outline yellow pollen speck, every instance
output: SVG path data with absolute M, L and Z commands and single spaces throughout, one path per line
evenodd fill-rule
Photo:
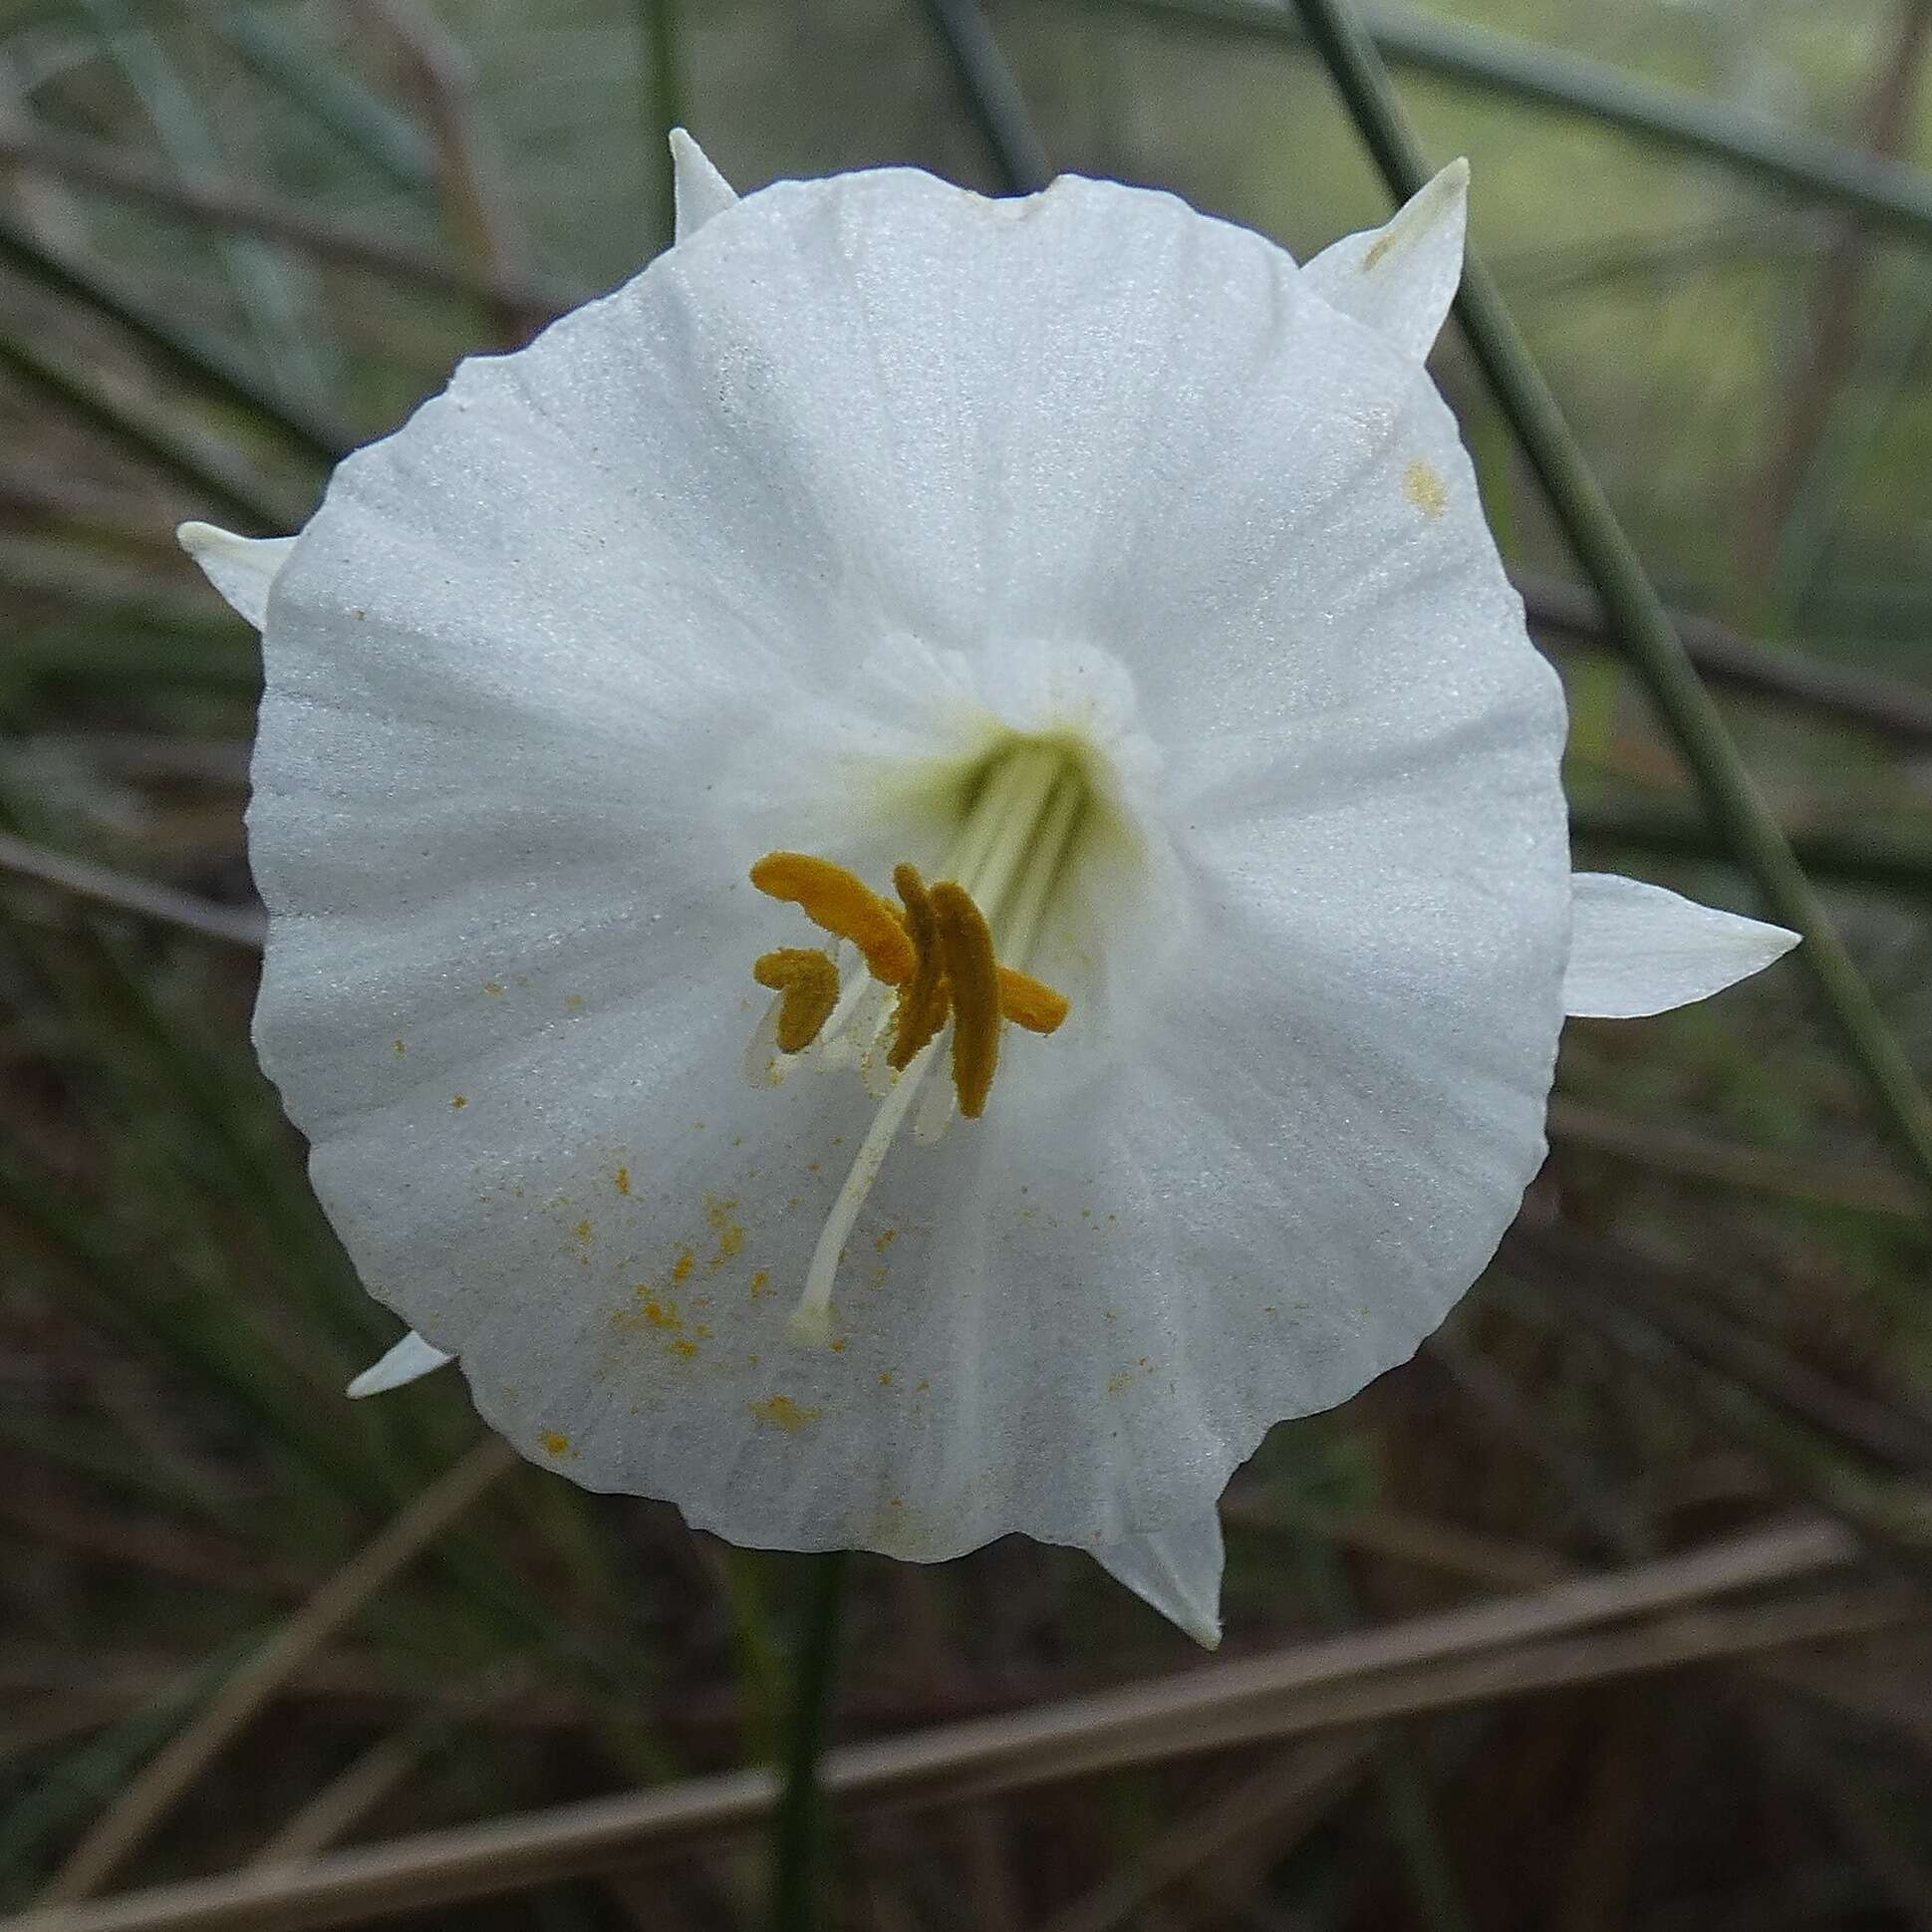
M 402 1055 L 406 1053 L 407 1049 L 404 1040 L 398 1038 L 393 1043 L 393 1051 L 398 1055 Z
M 585 1219 L 579 1222 L 572 1231 L 574 1239 L 582 1242 L 590 1242 L 594 1238 L 595 1230 L 591 1220 Z
M 916 1389 L 916 1393 L 924 1393 L 930 1390 L 931 1385 L 929 1380 L 922 1379 L 918 1384 Z
M 1449 504 L 1448 484 L 1439 471 L 1425 460 L 1418 458 L 1409 464 L 1403 475 L 1404 494 L 1425 516 L 1433 520 L 1443 515 Z
M 688 1359 L 695 1355 L 698 1351 L 696 1342 L 685 1339 L 676 1339 L 667 1344 L 668 1350 Z
M 565 996 L 564 1003 L 567 1010 L 574 1012 L 582 1010 L 585 1004 L 585 996 L 580 993 L 572 993 Z
M 753 1273 L 750 1280 L 750 1291 L 754 1298 L 761 1297 L 771 1292 L 769 1285 L 769 1274 L 767 1270 L 760 1269 Z
M 741 1251 L 745 1239 L 744 1228 L 732 1219 L 731 1212 L 739 1204 L 735 1198 L 719 1200 L 715 1197 L 706 1197 L 706 1219 L 718 1242 L 718 1251 L 709 1264 L 714 1270 Z
M 876 1250 L 883 1254 L 897 1238 L 899 1231 L 895 1228 L 888 1228 L 877 1238 L 875 1244 Z
M 694 1332 L 699 1339 L 707 1339 L 711 1337 L 713 1332 L 709 1324 L 698 1323 Z
M 878 1378 L 880 1386 L 890 1386 L 894 1379 L 892 1373 L 887 1371 L 881 1371 Z
M 616 1169 L 614 1176 L 614 1184 L 617 1192 L 622 1196 L 628 1197 L 631 1193 L 631 1181 L 630 1172 L 627 1166 L 621 1166 Z
M 790 1398 L 781 1394 L 762 1402 L 755 1402 L 749 1405 L 750 1412 L 756 1419 L 770 1423 L 788 1434 L 796 1435 L 822 1416 L 823 1410 L 817 1407 L 802 1408 Z
M 1109 1376 L 1107 1384 L 1107 1392 L 1111 1395 L 1116 1395 L 1122 1392 L 1132 1384 L 1134 1377 L 1130 1371 L 1122 1371 Z
M 839 1338 L 830 1342 L 829 1347 L 834 1352 L 844 1352 L 849 1345 L 847 1339 Z
M 547 1431 L 540 1434 L 539 1441 L 543 1449 L 553 1458 L 560 1458 L 570 1453 L 571 1447 L 570 1440 L 566 1435 L 553 1431 Z
M 647 1321 L 657 1327 L 675 1329 L 682 1326 L 682 1318 L 676 1303 L 665 1303 L 653 1298 L 645 1301 L 643 1312 Z
M 505 991 L 504 985 L 500 982 L 493 980 L 485 983 L 483 989 L 485 993 L 491 996 L 502 996 Z
M 458 1094 L 452 1097 L 450 1104 L 452 1110 L 462 1110 L 468 1105 L 467 1095 Z
M 693 1251 L 688 1247 L 681 1250 L 674 1263 L 672 1272 L 674 1280 L 682 1282 L 690 1276 L 694 1263 Z

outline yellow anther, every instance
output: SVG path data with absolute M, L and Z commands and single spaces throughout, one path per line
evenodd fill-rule
M 990 932 L 982 914 L 964 888 L 952 882 L 940 882 L 931 889 L 931 905 L 952 997 L 954 1016 L 952 1068 L 961 1113 L 968 1119 L 981 1116 L 997 1063 L 1000 1025 L 999 975 Z
M 905 906 L 905 924 L 914 952 L 914 970 L 901 986 L 895 1014 L 895 1039 L 887 1057 L 889 1066 L 902 1072 L 943 1027 L 949 1011 L 949 996 L 935 913 L 921 874 L 908 862 L 895 867 L 894 884 Z
M 759 957 L 752 969 L 756 982 L 782 994 L 777 1027 L 777 1044 L 784 1053 L 798 1053 L 815 1039 L 836 1006 L 840 988 L 837 968 L 828 955 L 815 949 L 784 948 Z
M 1069 1014 L 1070 1003 L 1064 995 L 1045 983 L 1013 968 L 1003 966 L 998 968 L 998 1004 L 1003 1017 L 1024 1028 L 1043 1035 L 1053 1033 Z
M 997 1065 L 1001 1024 L 1006 1020 L 1040 1034 L 1053 1033 L 1069 1014 L 1069 1001 L 1054 988 L 1024 972 L 997 965 L 987 921 L 964 886 L 948 881 L 929 887 L 910 862 L 895 867 L 894 884 L 904 905 L 903 915 L 843 866 L 808 855 L 783 851 L 766 854 L 750 870 L 752 884 L 774 898 L 798 904 L 816 925 L 859 946 L 873 978 L 899 989 L 887 1065 L 905 1072 L 953 1019 L 952 1072 L 962 1114 L 974 1119 L 982 1114 Z M 763 956 L 753 966 L 756 981 L 781 993 L 776 1042 L 789 1055 L 813 1043 L 832 1016 L 843 1011 L 837 966 L 825 952 L 790 947 Z
M 913 944 L 893 907 L 847 869 L 823 858 L 777 850 L 756 861 L 750 871 L 751 884 L 769 896 L 799 905 L 809 919 L 824 930 L 857 945 L 873 976 L 896 987 L 912 976 L 916 964 Z

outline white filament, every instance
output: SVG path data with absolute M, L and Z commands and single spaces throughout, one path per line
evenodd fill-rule
M 788 1324 L 794 1337 L 804 1343 L 822 1343 L 829 1338 L 832 1289 L 847 1239 L 885 1161 L 895 1135 L 918 1090 L 940 1043 L 935 1039 L 914 1057 L 880 1106 L 822 1230 L 807 1274 L 805 1288 Z

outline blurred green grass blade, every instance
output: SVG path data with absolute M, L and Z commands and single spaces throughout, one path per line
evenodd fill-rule
M 232 7 L 216 25 L 216 31 L 258 76 L 308 112 L 320 126 L 399 187 L 425 194 L 436 185 L 437 171 L 433 151 L 418 130 L 280 21 L 254 4 Z
M 948 51 L 963 98 L 988 148 L 1002 188 L 1009 193 L 1030 193 L 1046 186 L 1052 172 L 1047 153 L 1012 75 L 992 35 L 979 0 L 923 0 L 923 5 Z
M 135 301 L 90 264 L 61 258 L 9 217 L 0 213 L 0 259 L 47 290 L 108 319 L 140 344 L 170 373 L 204 390 L 285 437 L 305 454 L 326 464 L 338 460 L 351 445 L 341 431 L 283 398 L 213 344 Z
M 1499 1265 L 1494 1278 L 1517 1289 L 1519 1308 L 1533 1319 L 1556 1305 L 1600 1333 L 1633 1360 L 1682 1388 L 1715 1424 L 1819 1507 L 1921 1583 L 1932 1582 L 1932 1507 L 1915 1481 L 1898 1482 L 1870 1474 L 1829 1439 L 1770 1401 L 1746 1383 L 1703 1360 L 1632 1307 L 1591 1294 L 1588 1283 L 1555 1271 L 1521 1269 L 1513 1259 Z
M 284 533 L 293 522 L 286 508 L 253 480 L 229 471 L 151 410 L 111 392 L 94 374 L 75 362 L 49 355 L 43 348 L 15 335 L 0 333 L 0 366 L 80 419 L 113 438 L 126 449 L 194 494 L 197 503 L 239 521 L 246 534 Z
M 1923 684 L 1877 673 L 1793 648 L 1747 638 L 1710 619 L 1685 611 L 1673 611 L 1670 618 L 1694 666 L 1708 684 L 1788 702 L 1858 725 L 1911 747 L 1932 741 L 1932 690 Z M 1597 600 L 1579 586 L 1525 571 L 1512 574 L 1524 602 L 1532 632 L 1594 647 L 1615 648 Z
M 1932 283 L 1922 278 L 1881 305 L 1877 320 L 1863 337 L 1853 366 L 1845 372 L 1813 455 L 1805 470 L 1778 543 L 1770 595 L 1771 606 L 1786 626 L 1802 621 L 1810 591 L 1824 573 L 1866 460 L 1900 407 L 1909 407 L 1909 392 L 1932 337 Z
M 1801 958 L 1927 1197 L 1932 1199 L 1932 1104 L 1758 789 L 1665 610 L 1484 266 L 1471 256 L 1456 309 L 1472 351 L 1517 433 L 1555 516 L 1667 729 L 1693 772 L 1712 821 L 1751 872 L 1772 915 L 1804 937 Z M 1309 33 L 1390 192 L 1399 202 L 1420 189 L 1431 173 L 1385 67 L 1347 0 L 1295 0 Z
M 676 173 L 669 140 L 672 130 L 683 125 L 684 115 L 680 44 L 679 0 L 636 0 L 642 42 L 640 67 L 643 86 L 642 112 L 647 152 L 645 156 L 650 207 L 648 244 L 652 254 L 671 248 L 676 237 Z
M 1634 800 L 1587 796 L 1571 799 L 1570 817 L 1573 839 L 1597 852 L 1640 856 L 1647 859 L 1739 865 L 1743 862 L 1706 821 L 1677 807 Z M 1792 853 L 1810 875 L 1833 885 L 1869 888 L 1932 902 L 1932 832 L 1868 828 L 1789 834 Z
M 230 1640 L 156 1692 L 122 1721 L 39 1768 L 34 1784 L 25 1797 L 0 1818 L 0 1876 L 19 1886 L 50 1840 L 59 1838 L 109 1802 L 190 1712 L 205 1702 L 246 1656 L 256 1639 L 246 1635 Z
M 54 1178 L 25 1166 L 8 1147 L 0 1143 L 0 1211 L 18 1232 L 60 1262 L 111 1325 L 146 1342 L 203 1386 L 217 1391 L 234 1412 L 292 1453 L 291 1469 L 348 1500 L 377 1502 L 377 1489 L 338 1437 L 307 1422 L 300 1406 L 270 1381 L 268 1361 L 236 1315 L 209 1314 L 209 1298 L 170 1278 L 171 1271 L 152 1252 L 136 1257 L 108 1239 L 98 1216 L 71 1206 Z
M 111 609 L 99 614 L 30 626 L 9 637 L 0 665 L 0 706 L 15 705 L 45 686 L 73 686 L 102 690 L 173 688 L 251 702 L 262 688 L 258 651 L 236 645 L 229 622 L 210 623 L 204 630 L 178 627 L 148 611 L 135 610 L 119 615 Z M 0 572 L 0 591 L 18 598 L 23 588 Z
M 334 393 L 341 374 L 333 357 L 323 355 L 324 325 L 299 291 L 293 270 L 275 250 L 253 239 L 216 232 L 209 236 L 262 355 L 286 388 L 316 400 Z M 124 0 L 76 0 L 83 13 L 94 23 L 104 52 L 140 100 L 167 155 L 176 167 L 191 173 L 224 173 L 227 161 L 213 131 L 163 45 Z
M 1384 1821 L 1421 1922 L 1442 1932 L 1469 1932 L 1472 1923 L 1459 1888 L 1410 1728 L 1397 1722 L 1374 1731 L 1374 1763 Z M 1320 1534 L 1305 1516 L 1290 1519 L 1289 1534 L 1302 1587 L 1321 1624 L 1337 1636 L 1362 1628 L 1360 1608 L 1346 1569 L 1333 1543 Z
M 1811 201 L 1844 209 L 1872 226 L 1892 228 L 1922 243 L 1932 242 L 1932 177 L 1916 169 L 1744 110 L 1635 78 L 1610 64 L 1537 46 L 1491 30 L 1388 5 L 1357 9 L 1354 18 L 1388 62 L 1621 131 L 1656 145 L 1698 155 Z M 1301 41 L 1305 33 L 1285 0 L 1118 0 L 1115 8 L 1168 21 L 1280 40 Z

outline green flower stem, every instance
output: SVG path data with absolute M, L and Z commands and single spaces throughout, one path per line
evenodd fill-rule
M 682 124 L 683 117 L 678 0 L 639 0 L 640 26 L 643 38 L 642 61 L 645 86 L 644 115 L 649 149 L 647 160 L 652 223 L 651 246 L 654 252 L 670 249 L 676 237 L 676 173 L 669 142 L 671 131 Z
M 994 160 L 1002 189 L 1013 194 L 1031 193 L 1047 185 L 1052 171 L 1045 147 L 1029 116 L 1021 94 L 987 24 L 979 0 L 925 0 L 926 9 L 949 52 L 962 93 Z
M 813 1932 L 819 1921 L 819 1883 L 823 1825 L 818 1771 L 833 1703 L 842 1631 L 842 1610 L 849 1551 L 834 1550 L 811 1557 L 803 1639 L 796 1659 L 795 1687 L 782 1792 L 775 1819 L 774 1864 L 770 1922 L 773 1932 Z
M 1646 142 L 1700 156 L 1815 203 L 1841 208 L 1871 226 L 1893 230 L 1922 244 L 1932 239 L 1932 178 L 1919 169 L 1741 109 L 1638 78 L 1605 62 L 1541 47 L 1506 34 L 1383 3 L 1352 15 L 1385 59 L 1402 67 L 1621 131 Z M 1304 30 L 1280 0 L 1111 0 L 1115 7 L 1181 25 L 1265 39 L 1300 41 Z
M 1713 823 L 1749 870 L 1773 916 L 1804 937 L 1802 952 L 1825 1003 L 1927 1194 L 1932 1196 L 1932 1105 L 1751 776 L 1651 584 L 1485 268 L 1471 257 L 1456 308 L 1470 347 L 1508 417 L 1609 622 L 1693 774 Z M 1348 0 L 1294 0 L 1300 15 L 1390 192 L 1400 201 L 1420 188 L 1431 173 L 1383 63 Z

